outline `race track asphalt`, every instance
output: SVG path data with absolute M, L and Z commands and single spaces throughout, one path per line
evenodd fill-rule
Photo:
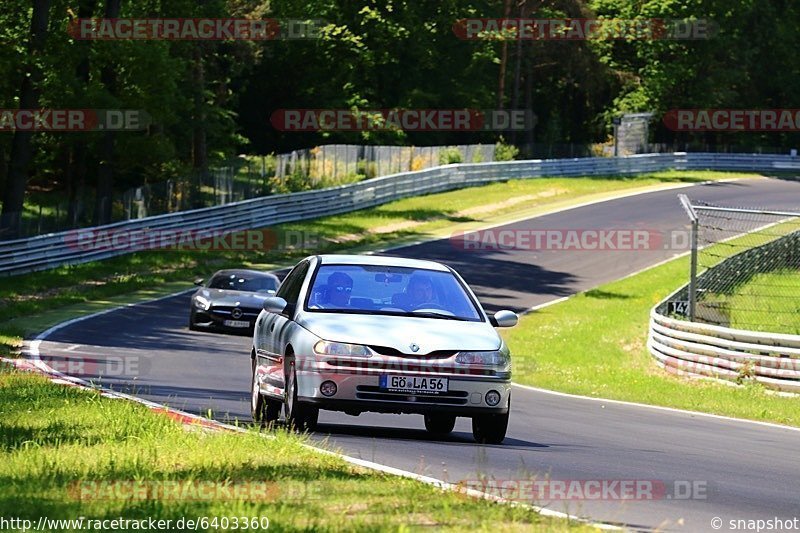
M 713 531 L 711 518 L 721 517 L 725 532 L 731 519 L 800 518 L 800 432 L 789 429 L 638 406 L 570 397 L 515 386 L 509 434 L 503 446 L 479 446 L 472 441 L 469 419 L 460 419 L 451 437 L 432 441 L 424 431 L 421 417 L 369 414 L 356 417 L 323 411 L 313 440 L 345 454 L 453 482 L 483 479 L 516 481 L 530 479 L 558 481 L 605 481 L 611 500 L 559 499 L 535 502 L 548 508 L 643 530 Z M 87 379 L 93 377 L 106 386 L 203 415 L 210 409 L 216 418 L 249 420 L 250 338 L 243 336 L 188 331 L 189 294 L 185 294 L 114 311 L 58 329 L 40 344 L 41 357 L 55 367 Z M 498 250 L 466 251 L 446 239 L 393 250 L 389 254 L 440 260 L 458 269 L 488 310 L 507 308 L 518 311 L 609 282 L 685 251 L 659 245 L 650 250 L 554 251 Z M 672 190 L 648 193 L 590 205 L 503 226 L 496 230 L 573 229 L 579 230 L 642 229 L 668 234 L 686 230 L 689 223 Z M 749 180 L 693 186 L 680 191 L 695 199 L 728 205 L 795 210 L 800 202 L 800 182 L 777 180 Z M 653 499 L 615 500 L 614 481 L 639 480 L 646 499 L 648 486 L 654 490 Z M 687 486 L 695 487 L 687 500 Z

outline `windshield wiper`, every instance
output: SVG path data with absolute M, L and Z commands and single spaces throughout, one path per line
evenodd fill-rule
M 412 311 L 407 314 L 410 316 L 420 317 L 439 318 L 461 321 L 468 321 L 468 319 L 460 317 L 453 315 L 441 313 L 434 311 Z

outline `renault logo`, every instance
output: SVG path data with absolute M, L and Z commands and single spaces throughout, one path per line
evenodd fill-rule
M 412 351 L 413 352 L 418 352 L 420 348 L 418 344 L 412 343 L 409 347 Z
M 232 318 L 237 319 L 241 318 L 243 314 L 242 310 L 239 308 L 234 308 L 231 313 Z

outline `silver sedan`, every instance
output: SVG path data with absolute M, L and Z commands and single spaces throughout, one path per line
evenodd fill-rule
M 287 275 L 276 295 L 264 300 L 264 309 L 256 320 L 252 351 L 251 407 L 254 420 L 266 424 L 276 421 L 284 406 L 287 423 L 301 430 L 314 430 L 320 409 L 340 411 L 353 415 L 367 412 L 423 414 L 426 430 L 435 435 L 447 435 L 453 430 L 457 416 L 470 417 L 475 440 L 482 443 L 501 443 L 506 436 L 511 400 L 511 362 L 508 348 L 493 328 L 515 326 L 518 317 L 511 311 L 500 311 L 488 317 L 466 282 L 452 269 L 437 262 L 391 257 L 339 255 L 324 255 L 305 258 Z
M 215 273 L 206 284 L 201 278 L 194 282 L 200 288 L 190 297 L 189 330 L 208 329 L 217 329 L 250 333 L 253 329 L 256 318 L 263 307 L 264 298 L 275 294 L 280 284 L 279 280 L 274 274 L 250 270 L 239 269 L 235 270 L 221 270 Z

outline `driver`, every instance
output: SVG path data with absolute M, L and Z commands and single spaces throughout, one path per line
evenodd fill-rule
M 348 307 L 353 284 L 352 278 L 344 272 L 338 271 L 331 274 L 327 281 L 328 297 L 326 301 L 336 307 Z
M 428 276 L 420 275 L 414 275 L 409 281 L 407 288 L 407 293 L 410 297 L 410 302 L 413 307 L 416 307 L 426 303 L 433 303 L 435 300 L 432 281 Z

